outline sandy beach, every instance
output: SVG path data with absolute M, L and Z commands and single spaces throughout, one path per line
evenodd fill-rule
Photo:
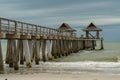
M 113 75 L 111 74 L 112 75 L 104 74 L 106 75 L 101 74 L 103 75 L 99 74 L 59 74 L 45 73 L 37 73 L 39 74 L 36 73 L 34 74 L 1 74 L 0 76 L 0 80 L 6 80 L 4 79 L 11 80 L 120 80 L 120 75 Z

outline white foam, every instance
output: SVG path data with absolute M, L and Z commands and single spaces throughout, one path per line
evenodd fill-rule
M 85 68 L 120 68 L 120 62 L 96 62 L 88 61 L 90 62 L 85 61 L 87 62 L 50 62 L 42 63 L 41 61 L 40 66 L 44 66 L 55 67 L 72 67 L 70 68 L 75 67 L 78 68 L 76 67 Z

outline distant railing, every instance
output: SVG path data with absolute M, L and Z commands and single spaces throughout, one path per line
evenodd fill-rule
M 3 32 L 8 33 L 6 34 L 10 34 L 19 33 L 24 35 L 27 34 L 35 35 L 39 35 L 44 36 L 42 35 L 51 36 L 58 36 L 71 37 L 75 37 L 75 35 L 72 35 L 68 32 L 64 32 L 64 31 L 52 28 L 42 26 L 29 23 L 22 22 L 14 20 L 4 18 L 0 18 L 0 33 Z

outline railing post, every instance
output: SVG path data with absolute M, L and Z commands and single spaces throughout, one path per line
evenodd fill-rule
M 61 35 L 63 38 L 63 31 L 61 29 Z
M 41 34 L 41 25 L 40 27 L 40 36 Z
M 49 29 L 49 34 L 51 37 L 51 29 Z
M 17 33 L 17 22 L 15 20 L 15 33 Z
M 48 28 L 46 28 L 46 33 L 44 34 L 48 35 Z
M 45 29 L 43 27 L 43 34 L 42 32 L 43 36 L 45 32 L 44 33 Z
M 61 36 L 61 30 L 59 30 L 59 36 Z
M 47 28 L 47 35 L 49 35 L 49 28 Z
M 53 33 L 54 35 L 54 30 L 52 28 L 52 34 L 54 37 Z
M 26 24 L 27 26 L 27 35 L 28 33 L 28 24 Z
M 23 34 L 23 23 L 21 23 L 21 29 L 22 27 L 21 31 L 22 29 L 21 33 Z
M 31 33 L 33 36 L 33 24 L 32 27 Z
M 59 36 L 59 30 L 55 30 L 57 31 L 57 36 Z
M 10 21 L 8 19 L 8 34 L 10 31 Z
M 47 37 L 49 34 L 49 27 L 47 30 Z
M 1 17 L 0 20 L 0 33 L 1 33 L 2 21 Z
M 37 25 L 36 27 L 36 34 L 38 34 Z
M 38 24 L 38 33 L 40 36 L 40 28 Z

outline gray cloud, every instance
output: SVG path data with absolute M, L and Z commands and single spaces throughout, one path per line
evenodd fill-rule
M 59 22 L 65 21 L 78 25 L 79 25 L 78 22 L 85 23 L 86 23 L 90 20 L 92 21 L 96 21 L 96 20 L 104 22 L 104 20 L 105 18 L 108 22 L 113 22 L 106 19 L 110 19 L 110 17 L 108 16 L 111 16 L 119 18 L 119 14 L 118 3 L 116 6 L 115 3 L 117 3 L 110 0 L 102 0 L 98 1 L 94 0 L 89 0 L 91 1 L 85 0 L 52 0 L 48 1 L 48 0 L 15 0 L 1 0 L 0 10 L 2 11 L 1 14 L 1 16 L 9 17 L 15 19 L 21 19 L 25 21 L 26 20 L 30 19 L 36 23 L 39 21 L 43 22 L 43 24 L 47 22 L 51 24 L 56 24 Z M 116 20 L 116 19 L 114 19 L 113 24 Z M 118 19 L 117 18 L 117 22 L 119 22 L 118 20 L 120 19 Z M 104 17 L 106 16 L 109 17 L 109 18 Z M 52 19 L 52 23 L 51 22 Z M 58 22 L 56 22 L 57 20 Z M 111 11 L 112 10 L 114 11 Z M 103 18 L 103 21 L 102 20 Z
M 0 0 L 0 16 L 2 17 L 14 19 L 18 20 L 32 23 L 37 24 L 43 25 L 45 26 L 54 27 L 56 28 L 61 25 L 62 22 L 66 22 L 72 26 L 76 29 L 80 29 L 79 30 L 78 34 L 80 35 L 82 33 L 81 30 L 82 28 L 87 26 L 90 22 L 93 22 L 101 27 L 106 31 L 104 35 L 106 36 L 105 34 L 110 32 L 113 31 L 112 33 L 119 30 L 120 28 L 118 27 L 120 22 L 120 8 L 119 10 L 120 4 L 119 6 L 120 0 Z M 107 24 L 112 25 L 112 26 L 107 26 L 105 25 L 109 25 Z M 117 26 L 114 24 L 118 24 Z M 104 27 L 103 27 L 101 26 L 106 26 Z M 111 27 L 113 26 L 114 26 L 116 27 Z

